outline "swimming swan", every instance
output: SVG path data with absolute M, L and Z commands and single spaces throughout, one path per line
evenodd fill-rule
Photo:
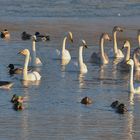
M 32 59 L 31 57 L 32 66 L 37 67 L 35 66 L 39 67 L 37 66 L 42 66 L 42 64 L 41 60 L 37 57 L 36 56 L 36 37 L 35 34 L 32 38 Z
M 83 62 L 83 47 L 87 48 L 87 46 L 85 40 L 82 40 L 82 44 L 79 48 L 79 69 L 80 73 L 87 73 L 88 71 L 86 64 Z
M 62 66 L 64 63 L 64 65 L 69 63 L 70 59 L 71 61 L 71 56 L 69 52 L 66 48 L 66 40 L 69 39 L 72 43 L 73 41 L 73 37 L 72 32 L 68 32 L 68 35 L 64 37 L 63 42 L 61 54 Z
M 112 31 L 113 37 L 113 44 L 114 48 L 113 46 L 114 57 L 117 58 L 123 58 L 124 56 L 124 55 L 120 49 L 118 49 L 117 42 L 117 32 L 123 32 L 123 29 L 121 27 L 115 26 L 113 29 L 113 33 Z
M 119 63 L 118 62 L 117 69 L 118 69 L 126 71 L 129 71 L 130 69 L 130 65 L 127 64 L 127 62 L 130 58 L 130 43 L 127 39 L 124 43 L 124 44 L 122 48 L 122 49 L 127 48 L 127 51 L 124 59 Z
M 19 54 L 26 56 L 25 59 L 24 67 L 23 72 L 23 80 L 32 81 L 40 80 L 41 78 L 40 74 L 37 72 L 36 71 L 30 72 L 27 71 L 28 67 L 29 60 L 30 56 L 30 53 L 28 49 L 23 49 L 25 50 L 20 51 Z
M 129 89 L 131 93 L 139 93 L 140 95 L 140 86 L 136 88 L 134 88 L 134 86 L 133 81 L 134 83 L 133 79 L 134 67 L 134 62 L 131 58 L 128 62 L 127 60 L 127 65 L 128 63 L 131 67 L 130 72 L 130 76 Z
M 108 64 L 109 62 L 108 56 L 107 55 L 104 51 L 104 40 L 108 40 L 111 41 L 111 39 L 107 33 L 103 33 L 100 38 L 99 47 L 100 45 L 100 51 L 97 53 L 93 52 L 90 58 L 90 62 L 100 64 Z

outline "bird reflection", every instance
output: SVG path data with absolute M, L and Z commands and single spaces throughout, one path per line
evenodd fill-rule
M 29 134 L 29 121 L 28 123 L 29 119 L 29 113 L 28 109 L 27 109 L 29 105 L 28 104 L 30 99 L 28 91 L 28 89 L 24 89 L 25 99 L 24 105 L 25 107 L 25 111 L 24 109 L 23 114 L 21 119 L 23 120 L 21 122 L 22 134 L 23 139 L 27 140 L 26 139 L 28 138 Z
M 79 84 L 79 88 L 81 88 L 81 89 L 85 87 L 85 83 L 84 79 L 85 75 L 81 73 L 79 73 L 79 78 L 78 76 Z
M 21 80 L 22 85 L 27 88 L 28 87 L 34 85 L 39 86 L 40 85 L 40 81 L 39 80 L 35 81 L 33 81 Z

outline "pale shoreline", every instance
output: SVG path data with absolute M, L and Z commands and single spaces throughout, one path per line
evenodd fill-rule
M 112 28 L 115 26 L 120 26 L 125 28 L 124 33 L 120 34 L 119 39 L 120 37 L 120 40 L 130 39 L 134 44 L 137 44 L 137 30 L 140 29 L 139 22 L 140 24 L 140 18 L 138 17 L 110 17 L 104 18 L 106 17 L 92 18 L 42 18 L 26 18 L 24 17 L 14 18 L 10 17 L 12 18 L 1 18 L 0 26 L 0 30 L 2 30 L 6 28 L 11 32 L 21 32 L 26 31 L 33 34 L 35 31 L 39 31 L 43 33 L 48 33 L 53 38 L 55 38 L 54 41 L 58 42 L 60 38 L 65 35 L 63 34 L 68 31 L 72 31 L 77 38 L 77 40 L 82 39 L 84 39 L 91 44 L 93 43 L 97 45 L 98 43 L 99 37 L 101 33 L 106 32 L 110 34 L 112 33 Z

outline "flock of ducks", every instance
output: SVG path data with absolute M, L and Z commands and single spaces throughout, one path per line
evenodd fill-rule
M 99 51 L 97 52 L 93 52 L 90 57 L 89 60 L 92 64 L 93 63 L 101 65 L 106 65 L 108 64 L 110 60 L 109 58 L 114 58 L 120 60 L 118 61 L 114 61 L 118 69 L 119 69 L 131 72 L 130 73 L 129 91 L 132 93 L 140 93 L 140 87 L 135 88 L 133 83 L 134 81 L 133 77 L 134 73 L 134 70 L 140 70 L 140 63 L 139 59 L 140 55 L 140 30 L 138 30 L 138 42 L 139 46 L 134 50 L 131 58 L 131 50 L 130 41 L 126 40 L 124 43 L 123 47 L 119 50 L 117 38 L 117 34 L 123 32 L 123 28 L 116 26 L 115 26 L 112 31 L 112 37 L 107 33 L 102 33 L 100 37 L 99 44 Z M 37 81 L 41 80 L 41 75 L 36 71 L 30 71 L 28 67 L 29 63 L 31 63 L 31 66 L 35 67 L 39 67 L 43 65 L 40 58 L 38 56 L 37 58 L 36 49 L 36 42 L 39 41 L 46 41 L 50 40 L 50 39 L 49 35 L 42 35 L 38 32 L 37 32 L 33 35 L 29 34 L 24 31 L 21 36 L 22 40 L 27 40 L 32 39 L 32 46 L 31 51 L 30 53 L 29 49 L 25 49 L 19 52 L 19 54 L 23 55 L 25 57 L 24 66 L 23 68 L 14 68 L 14 64 L 9 64 L 9 69 L 10 67 L 9 73 L 12 74 L 22 74 L 22 80 L 29 81 Z M 67 65 L 70 61 L 71 59 L 71 55 L 68 49 L 66 48 L 67 44 L 66 43 L 68 39 L 72 44 L 73 40 L 73 36 L 72 32 L 68 32 L 66 36 L 64 37 L 61 51 L 60 52 L 59 56 L 61 60 L 61 64 L 63 65 Z M 78 65 L 78 70 L 79 72 L 84 74 L 88 72 L 88 68 L 84 62 L 83 55 L 83 49 L 88 47 L 85 40 L 81 40 L 79 48 Z M 113 39 L 113 48 L 109 53 L 109 57 L 106 52 L 105 54 L 104 45 L 105 41 L 112 41 Z M 6 81 L 0 81 L 0 88 L 11 88 L 13 85 L 13 83 Z M 10 34 L 6 28 L 1 34 L 1 38 L 10 38 Z M 87 97 L 86 97 L 80 102 L 86 104 L 90 104 L 92 101 Z M 123 49 L 127 49 L 126 55 L 123 54 Z

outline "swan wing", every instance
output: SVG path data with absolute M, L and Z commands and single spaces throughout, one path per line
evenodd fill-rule
M 41 78 L 40 74 L 38 72 L 34 71 L 30 73 L 28 73 L 28 80 L 33 81 L 40 80 Z

